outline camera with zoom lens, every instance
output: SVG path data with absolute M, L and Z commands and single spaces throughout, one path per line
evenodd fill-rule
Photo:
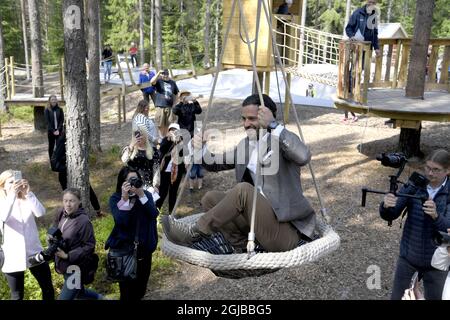
M 48 228 L 47 234 L 50 236 L 48 242 L 48 248 L 33 256 L 29 258 L 29 262 L 31 266 L 42 263 L 46 261 L 49 261 L 53 259 L 59 247 L 64 251 L 65 246 L 65 242 L 62 237 L 62 233 L 59 228 L 55 227 Z
M 442 246 L 440 245 L 446 246 L 450 246 L 450 235 L 447 233 L 440 231 L 438 231 L 434 234 L 433 239 L 434 243 L 438 246 Z
M 407 162 L 407 160 L 404 154 L 400 153 L 382 153 L 378 155 L 377 154 L 376 159 L 381 162 L 383 166 L 385 166 L 395 168 L 399 168 Z
M 131 186 L 131 187 L 135 187 L 137 189 L 141 188 L 143 185 L 143 181 L 138 177 L 132 176 L 134 177 L 129 178 L 129 180 L 128 181 Z

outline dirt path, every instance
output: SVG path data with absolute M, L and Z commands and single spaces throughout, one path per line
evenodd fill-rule
M 393 272 L 398 250 L 401 231 L 397 220 L 390 229 L 378 216 L 378 206 L 381 196 L 369 194 L 366 208 L 360 208 L 361 187 L 366 185 L 372 188 L 384 190 L 388 188 L 388 175 L 393 173 L 394 169 L 383 167 L 374 160 L 376 153 L 394 151 L 397 143 L 399 131 L 384 126 L 384 119 L 362 117 L 357 123 L 345 124 L 341 122 L 342 114 L 338 110 L 310 107 L 298 107 L 305 140 L 312 150 L 313 158 L 312 163 L 325 204 L 333 220 L 332 225 L 341 237 L 341 247 L 332 254 L 315 263 L 283 270 L 257 278 L 246 278 L 238 281 L 217 277 L 208 270 L 180 262 L 176 272 L 169 274 L 158 282 L 151 281 L 146 299 L 365 299 L 388 299 L 391 288 Z M 10 168 L 20 168 L 27 164 L 33 164 L 38 172 L 48 161 L 46 136 L 32 132 L 32 125 L 9 123 L 3 126 L 3 136 L 0 140 L 0 171 Z M 140 95 L 136 93 L 127 99 L 127 124 L 118 129 L 116 117 L 117 107 L 115 100 L 104 100 L 102 107 L 102 146 L 106 151 L 112 144 L 122 146 L 127 143 L 131 132 L 130 119 Z M 240 101 L 226 100 L 218 99 L 210 114 L 209 127 L 233 130 L 233 134 L 228 136 L 223 146 L 229 148 L 245 135 L 239 119 Z M 198 212 L 200 198 L 207 190 L 216 189 L 226 190 L 234 185 L 234 172 L 216 173 L 207 173 L 203 190 L 190 194 L 185 192 L 180 208 L 180 213 Z M 439 146 L 450 150 L 450 130 L 449 125 L 424 122 L 422 134 L 422 150 L 426 153 Z M 319 208 L 310 173 L 304 168 L 302 174 L 304 192 L 315 208 Z M 374 265 L 380 268 L 381 282 L 379 289 L 368 290 L 366 282 L 371 274 L 367 273 L 368 267 Z M 40 188 L 47 206 L 55 205 L 55 195 L 45 193 L 45 188 Z M 47 182 L 56 190 L 56 176 Z M 292 122 L 287 129 L 297 132 Z M 406 169 L 403 179 L 410 174 L 412 170 Z M 206 107 L 206 100 L 202 100 L 202 105 Z

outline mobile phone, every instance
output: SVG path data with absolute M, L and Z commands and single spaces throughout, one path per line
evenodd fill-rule
M 21 171 L 14 171 L 14 177 L 15 181 L 18 181 L 22 179 L 22 175 Z
M 414 289 L 414 288 L 416 285 L 419 279 L 419 272 L 416 271 L 413 275 L 411 279 L 410 285 L 410 289 Z
M 134 134 L 136 138 L 139 138 L 141 135 L 140 131 L 135 131 Z

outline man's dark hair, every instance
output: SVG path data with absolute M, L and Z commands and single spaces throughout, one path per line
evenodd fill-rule
M 272 111 L 274 117 L 276 117 L 277 107 L 275 103 L 268 95 L 264 94 L 262 94 L 264 105 Z M 256 105 L 260 106 L 261 104 L 259 94 L 254 94 L 250 96 L 249 96 L 243 101 L 242 106 L 243 107 L 250 105 Z

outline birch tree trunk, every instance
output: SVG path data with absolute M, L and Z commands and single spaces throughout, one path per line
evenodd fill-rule
M 211 66 L 210 59 L 210 53 L 209 55 L 210 49 L 210 31 L 211 11 L 210 9 L 211 5 L 211 0 L 206 0 L 205 24 L 204 35 L 204 59 L 203 65 L 204 63 L 204 68 L 208 68 Z
M 139 60 L 139 65 L 141 66 L 144 64 L 145 60 L 144 40 L 144 15 L 143 4 L 143 0 L 139 0 L 139 38 L 140 36 L 139 43 L 139 49 L 140 53 Z
M 27 24 L 26 15 L 26 6 L 25 1 L 27 0 L 20 0 L 21 9 L 22 25 L 23 39 L 24 45 L 25 67 L 26 65 L 26 77 L 28 81 L 31 78 L 30 74 L 29 60 L 28 47 Z
M 156 40 L 155 61 L 157 70 L 161 70 L 162 68 L 162 53 L 163 55 L 162 48 L 162 26 L 161 5 L 161 0 L 154 0 L 155 8 L 154 7 L 155 21 L 155 36 Z
M 99 14 L 100 0 L 87 0 L 88 8 L 88 59 L 89 71 L 87 92 L 89 112 L 89 125 L 90 147 L 95 152 L 101 152 L 101 139 L 100 102 L 100 77 L 99 73 L 100 61 L 99 51 L 100 53 L 99 42 Z
M 6 109 L 4 101 L 6 96 L 5 79 L 5 73 L 3 69 L 5 65 L 4 40 L 3 33 L 2 20 L 1 11 L 0 13 L 0 112 L 4 112 Z
M 66 123 L 66 140 L 68 179 L 68 186 L 81 189 L 83 207 L 89 212 L 90 217 L 92 212 L 89 201 L 89 179 L 88 156 L 89 137 L 88 136 L 88 115 L 86 87 L 86 67 L 85 63 L 86 51 L 86 44 L 85 40 L 83 0 L 63 0 L 64 47 L 65 49 L 65 98 L 67 110 Z

